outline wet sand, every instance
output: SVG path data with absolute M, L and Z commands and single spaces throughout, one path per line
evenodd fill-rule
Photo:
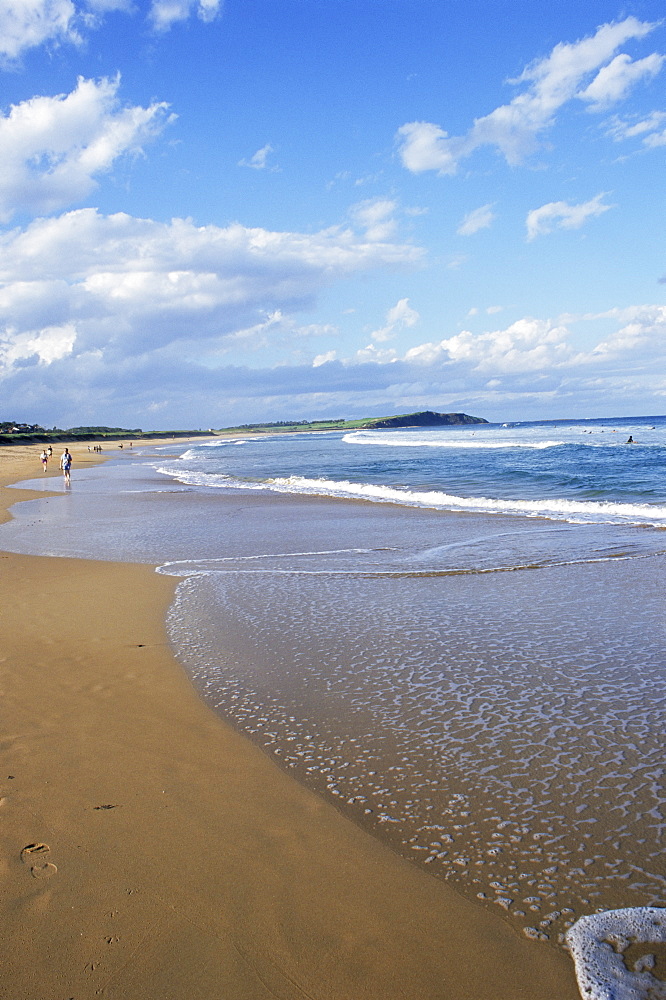
M 572 964 L 566 954 L 527 940 L 506 923 L 402 859 L 283 772 L 258 749 L 219 720 L 198 697 L 167 645 L 164 620 L 177 580 L 154 574 L 152 566 L 0 554 L 0 597 L 4 614 L 0 682 L 5 710 L 0 778 L 0 860 L 3 870 L 0 996 L 9 1000 L 86 1000 L 97 996 L 135 1000 L 212 1000 L 216 998 L 427 998 L 453 1000 L 575 1000 L 578 996 Z M 0 448 L 0 486 L 39 474 L 39 446 Z M 1 510 L 31 494 L 1 488 Z M 80 448 L 73 449 L 75 470 L 98 458 Z

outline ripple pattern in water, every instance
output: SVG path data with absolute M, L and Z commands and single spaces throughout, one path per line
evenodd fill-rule
M 496 904 L 520 922 L 529 937 L 556 941 L 578 916 L 600 909 L 663 903 L 665 882 L 660 852 L 663 829 L 664 636 L 663 599 L 658 577 L 664 559 L 475 577 L 403 578 L 215 573 L 182 581 L 170 619 L 170 635 L 205 698 L 303 780 L 333 798 L 338 806 L 435 874 L 482 901 Z

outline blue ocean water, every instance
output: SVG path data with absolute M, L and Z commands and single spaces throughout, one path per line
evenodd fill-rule
M 19 504 L 14 522 L 0 526 L 0 547 L 19 551 L 150 562 L 180 580 L 167 625 L 176 654 L 209 704 L 292 773 L 374 834 L 466 894 L 512 919 L 532 938 L 556 942 L 578 916 L 599 910 L 664 903 L 663 847 L 665 679 L 666 417 L 372 432 L 281 434 L 126 451 L 105 465 L 77 473 L 63 495 Z M 54 489 L 51 478 L 26 485 Z
M 184 483 L 221 488 L 241 488 L 364 499 L 450 510 L 538 516 L 573 522 L 666 525 L 666 496 L 663 489 L 666 464 L 666 417 L 550 423 L 530 423 L 417 429 L 288 434 L 212 442 L 189 449 L 176 464 L 166 464 L 161 470 Z

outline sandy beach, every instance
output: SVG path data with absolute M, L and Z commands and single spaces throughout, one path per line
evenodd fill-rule
M 0 776 L 0 846 L 3 871 L 0 996 L 9 1000 L 85 1000 L 95 997 L 159 1000 L 262 998 L 437 998 L 441 1000 L 574 1000 L 579 996 L 570 959 L 563 951 L 526 940 L 503 919 L 463 899 L 448 886 L 409 864 L 276 767 L 260 750 L 223 723 L 203 704 L 171 652 L 163 623 L 177 580 L 155 574 L 151 566 L 1 554 L 3 640 L 0 658 L 5 723 L 2 736 L 3 770 Z M 38 445 L 0 448 L 0 514 L 29 494 L 5 486 L 40 474 Z M 98 457 L 74 446 L 74 472 Z

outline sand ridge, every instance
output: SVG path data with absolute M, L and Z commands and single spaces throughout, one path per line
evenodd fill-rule
M 279 769 L 263 753 L 213 715 L 200 700 L 170 651 L 163 622 L 177 580 L 155 574 L 151 566 L 0 554 L 0 599 L 3 613 L 0 685 L 5 712 L 0 775 L 0 864 L 3 870 L 0 997 L 10 1000 L 86 1000 L 97 996 L 127 1000 L 231 1000 L 308 997 L 323 1000 L 430 998 L 441 1000 L 575 1000 L 578 996 L 572 964 L 565 954 L 522 938 L 500 918 L 460 898 L 453 890 L 393 854 Z M 0 449 L 0 486 L 40 475 L 39 446 L 12 446 Z M 72 489 L 76 488 L 76 470 L 99 457 L 75 446 Z M 1 488 L 1 510 L 31 494 Z

